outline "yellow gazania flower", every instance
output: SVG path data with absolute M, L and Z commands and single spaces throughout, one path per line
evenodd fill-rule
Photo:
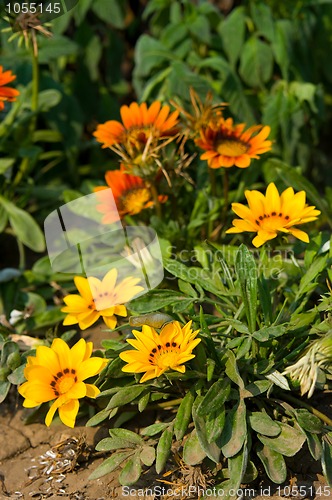
M 239 203 L 232 203 L 232 210 L 242 219 L 237 219 L 233 220 L 233 227 L 227 230 L 226 233 L 257 232 L 257 235 L 252 242 L 255 247 L 259 247 L 267 241 L 276 237 L 279 232 L 291 234 L 302 241 L 309 243 L 309 238 L 306 232 L 292 226 L 303 224 L 317 219 L 321 212 L 314 207 L 306 205 L 306 195 L 305 191 L 301 191 L 295 194 L 293 188 L 289 187 L 280 195 L 274 183 L 270 183 L 267 188 L 265 196 L 257 190 L 244 191 L 249 207 Z
M 24 373 L 27 382 L 20 386 L 18 391 L 25 399 L 23 406 L 29 408 L 37 407 L 42 403 L 54 400 L 45 418 L 46 425 L 50 426 L 57 408 L 59 412 L 59 417 L 64 424 L 70 427 L 74 427 L 76 418 L 79 408 L 78 400 L 86 396 L 94 398 L 101 392 L 95 385 L 85 383 L 82 381 L 100 373 L 109 361 L 99 357 L 91 357 L 93 346 L 92 342 L 86 343 L 84 339 L 80 339 L 71 349 L 61 338 L 55 338 L 51 347 L 41 346 L 37 347 L 36 355 L 28 357 Z
M 127 339 L 128 343 L 133 346 L 136 350 L 131 350 L 125 351 L 119 354 L 120 358 L 128 364 L 121 369 L 125 372 L 134 373 L 145 373 L 140 380 L 141 383 L 160 376 L 169 369 L 184 373 L 185 369 L 184 363 L 195 357 L 192 353 L 193 349 L 197 346 L 201 339 L 195 338 L 199 332 L 199 329 L 193 332 L 191 328 L 192 321 L 189 321 L 183 328 L 176 320 L 164 326 L 159 335 L 154 328 L 147 325 L 142 325 L 142 333 L 133 329 L 133 333 L 136 339 Z
M 138 286 L 139 278 L 127 277 L 116 286 L 118 274 L 115 268 L 109 271 L 102 280 L 94 277 L 90 277 L 86 278 L 77 276 L 73 279 L 80 294 L 70 294 L 63 298 L 66 305 L 60 311 L 68 313 L 67 317 L 63 321 L 63 325 L 70 325 L 77 324 L 83 330 L 89 327 L 93 324 L 102 316 L 105 323 L 110 329 L 115 329 L 117 322 L 115 315 L 126 317 L 127 313 L 126 307 L 122 305 L 132 299 L 135 295 L 144 290 L 143 286 Z
M 261 125 L 253 126 L 244 131 L 245 123 L 234 125 L 232 118 L 221 118 L 216 122 L 212 121 L 208 126 L 201 129 L 200 134 L 200 138 L 195 140 L 198 146 L 207 151 L 201 155 L 201 160 L 207 160 L 209 167 L 215 169 L 223 167 L 227 168 L 234 166 L 241 168 L 247 168 L 250 164 L 252 158 L 259 158 L 259 155 L 270 150 L 272 146 L 271 140 L 266 140 L 270 132 L 270 127 Z

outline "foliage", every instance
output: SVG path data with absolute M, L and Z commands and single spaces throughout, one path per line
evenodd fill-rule
M 48 346 L 57 335 L 67 342 L 78 332 L 64 327 L 63 297 L 77 297 L 72 275 L 53 271 L 46 255 L 43 222 L 52 211 L 105 185 L 104 174 L 115 169 L 114 178 L 130 173 L 132 184 L 150 193 L 142 210 L 123 210 L 122 225 L 153 228 L 158 233 L 165 275 L 159 287 L 126 303 L 130 315 L 101 342 L 108 364 L 94 381 L 101 390 L 94 407 L 86 405 L 80 415 L 91 417 L 86 425 L 108 424 L 110 436 L 99 442 L 96 448 L 108 456 L 92 474 L 92 480 L 118 469 L 121 485 L 135 484 L 146 469 L 154 466 L 158 475 L 168 469 L 173 456 L 180 455 L 185 465 L 208 467 L 225 494 L 255 480 L 262 471 L 277 485 L 286 481 L 288 460 L 306 446 L 314 460 L 320 460 L 327 481 L 331 486 L 332 422 L 306 400 L 308 384 L 311 392 L 331 388 L 331 248 L 332 202 L 330 151 L 332 76 L 328 48 L 332 33 L 331 2 L 298 0 L 291 5 L 273 0 L 244 0 L 224 12 L 213 1 L 141 1 L 80 0 L 75 8 L 44 26 L 53 36 L 12 31 L 4 14 L 0 20 L 0 65 L 17 75 L 11 85 L 21 92 L 15 102 L 7 102 L 0 114 L 0 245 L 5 251 L 0 273 L 0 402 L 7 397 L 11 386 L 23 383 L 25 365 L 37 342 Z M 308 225 L 309 245 L 284 232 L 259 250 L 250 248 L 247 234 L 226 235 L 234 217 L 230 205 L 243 203 L 245 191 L 264 190 L 269 183 L 275 183 L 281 192 L 288 187 L 305 192 L 309 204 L 313 204 L 322 214 Z M 145 326 L 159 331 L 176 320 L 182 327 L 191 320 L 201 339 L 183 373 L 173 370 L 140 384 L 141 372 L 125 373 L 119 354 L 127 349 L 133 331 Z M 209 126 L 218 133 L 221 121 L 232 118 L 229 136 L 222 137 L 232 158 L 235 146 L 249 148 L 241 133 L 260 122 L 271 129 L 264 155 L 252 153 L 249 168 L 209 168 L 198 140 Z M 176 111 L 167 137 L 165 122 L 158 115 L 159 128 L 144 121 L 144 106 L 153 106 L 157 100 Z M 96 129 L 111 120 L 116 130 L 126 129 L 125 141 L 119 133 L 117 145 L 101 150 Z M 136 432 L 125 428 L 136 416 L 150 414 L 155 411 L 156 421 Z M 318 353 L 300 379 L 295 376 L 294 366 L 309 353 Z M 143 119 L 143 126 L 123 126 L 129 120 Z M 119 191 L 116 201 L 124 203 L 126 192 Z M 128 173 L 118 170 L 121 162 Z

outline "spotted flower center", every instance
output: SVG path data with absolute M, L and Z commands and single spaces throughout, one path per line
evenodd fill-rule
M 232 157 L 237 157 L 247 153 L 248 149 L 249 149 L 249 145 L 243 142 L 236 138 L 222 138 L 217 140 L 216 149 L 217 152 L 222 155 Z
M 255 220 L 256 224 L 262 229 L 269 231 L 277 230 L 278 228 L 287 226 L 289 222 L 290 218 L 288 215 L 284 215 L 282 212 L 276 213 L 278 212 L 271 212 L 270 214 L 266 214 L 260 215 L 258 219 Z
M 77 381 L 76 370 L 74 369 L 65 368 L 63 371 L 57 373 L 53 378 L 50 384 L 54 392 L 55 397 L 59 397 L 61 395 L 65 394 L 74 386 Z
M 158 344 L 157 348 L 153 348 L 150 352 L 149 356 L 149 360 L 150 364 L 155 365 L 162 369 L 167 368 L 171 368 L 177 365 L 179 357 L 180 351 L 180 345 L 175 342 L 168 342 L 163 346 Z
M 150 201 L 151 196 L 149 190 L 144 187 L 143 188 L 139 188 L 129 191 L 122 196 L 121 201 L 122 209 L 126 212 L 132 214 L 137 214 L 145 207 L 146 203 Z

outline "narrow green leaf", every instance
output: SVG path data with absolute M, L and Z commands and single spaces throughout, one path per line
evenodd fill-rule
M 226 375 L 236 384 L 241 388 L 239 389 L 244 389 L 244 383 L 241 377 L 237 366 L 236 359 L 233 352 L 227 349 L 226 354 L 228 358 L 228 359 L 226 363 L 225 370 Z
M 225 426 L 220 438 L 220 442 L 219 442 L 223 455 L 228 458 L 234 456 L 240 451 L 247 436 L 246 413 L 246 407 L 242 398 L 233 410 L 230 411 L 226 417 L 226 421 Z
M 244 304 L 250 332 L 254 332 L 256 328 L 257 300 L 257 277 L 258 273 L 256 263 L 252 253 L 248 250 L 246 246 L 242 244 L 239 248 L 236 258 L 236 271 L 240 285 L 242 299 Z
M 272 386 L 272 382 L 268 380 L 258 380 L 248 385 L 242 390 L 240 392 L 241 397 L 245 398 L 257 396 L 265 392 Z
M 247 467 L 248 459 L 248 449 L 246 445 L 241 449 L 241 451 L 234 456 L 228 458 L 228 465 L 230 480 L 232 484 L 232 488 L 236 491 L 240 488 L 241 483 Z
M 310 432 L 304 431 L 307 439 L 307 442 L 310 453 L 314 460 L 318 460 L 321 459 L 323 451 L 321 440 L 317 435 L 318 434 L 311 434 Z
M 192 408 L 195 397 L 191 390 L 185 396 L 182 401 L 178 409 L 176 417 L 174 423 L 174 433 L 177 441 L 183 438 L 187 430 L 189 424 L 191 420 Z
M 112 438 L 116 438 L 125 440 L 134 444 L 138 444 L 139 445 L 144 443 L 144 442 L 143 438 L 136 433 L 126 429 L 120 428 L 109 429 L 109 433 L 111 437 Z
M 301 449 L 305 441 L 306 437 L 303 432 L 285 423 L 279 422 L 279 426 L 281 427 L 281 433 L 276 437 L 267 437 L 263 435 L 258 434 L 259 440 L 265 445 L 279 453 L 288 457 L 293 456 Z
M 285 461 L 282 455 L 273 449 L 269 448 L 268 446 L 258 445 L 256 450 L 257 454 L 260 459 L 269 478 L 275 483 L 279 484 L 283 483 L 286 479 L 287 475 L 287 470 L 286 466 Z
M 322 443 L 323 447 L 323 452 L 321 461 L 322 463 L 322 467 L 323 473 L 327 482 L 331 487 L 332 485 L 332 432 L 329 432 L 324 438 Z
M 166 423 L 156 423 L 149 426 L 143 429 L 142 428 L 141 434 L 145 436 L 153 436 L 165 430 L 165 428 L 169 427 L 169 423 L 168 422 Z
M 249 419 L 250 424 L 253 430 L 257 432 L 266 436 L 274 437 L 279 435 L 281 431 L 279 424 L 275 421 L 267 414 L 263 412 L 254 412 L 250 414 Z
M 192 409 L 192 414 L 195 427 L 200 444 L 203 449 L 208 457 L 216 463 L 219 463 L 220 450 L 216 443 L 209 443 L 207 434 L 206 423 L 205 418 L 197 415 L 197 409 L 200 405 L 203 399 L 203 396 L 197 396 Z
M 123 452 L 115 453 L 110 457 L 103 461 L 92 473 L 89 477 L 89 480 L 97 479 L 107 474 L 112 472 L 120 466 L 120 464 L 132 454 L 132 451 L 128 452 Z
M 161 473 L 165 466 L 171 451 L 172 441 L 173 430 L 167 428 L 162 434 L 158 443 L 156 451 L 156 470 L 157 474 Z
M 119 480 L 120 484 L 124 486 L 128 486 L 133 484 L 137 482 L 140 477 L 142 470 L 140 457 L 140 453 L 138 451 L 135 455 L 128 459 L 119 476 Z
M 225 420 L 226 416 L 225 407 L 223 406 L 217 411 L 209 413 L 205 418 L 206 424 L 206 434 L 208 443 L 214 442 L 218 439 L 222 432 L 225 424 Z
M 125 387 L 117 392 L 110 400 L 107 406 L 107 409 L 110 409 L 122 406 L 131 402 L 142 394 L 142 392 L 146 390 L 146 387 L 143 385 L 139 386 L 135 386 Z
M 299 425 L 306 431 L 310 432 L 308 433 L 318 434 L 322 433 L 323 429 L 323 424 L 321 420 L 306 409 L 298 409 L 296 410 L 295 411 L 295 415 Z
M 152 446 L 143 446 L 140 454 L 140 458 L 144 465 L 148 466 L 148 467 L 152 466 L 152 465 L 155 460 L 156 452 L 154 447 Z
M 197 409 L 197 413 L 200 417 L 216 411 L 223 407 L 224 404 L 227 400 L 230 393 L 231 386 L 229 378 L 224 378 L 217 381 L 212 385 L 202 400 L 198 408 Z
M 194 429 L 189 436 L 185 442 L 183 450 L 183 456 L 184 462 L 188 465 L 196 465 L 202 462 L 202 461 L 206 456 L 206 454 L 202 447 L 198 438 L 196 430 Z

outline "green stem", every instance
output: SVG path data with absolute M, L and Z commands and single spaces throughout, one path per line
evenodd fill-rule
M 25 267 L 25 251 L 24 246 L 17 236 L 16 235 L 16 239 L 19 253 L 19 269 L 23 271 L 24 271 Z
M 213 197 L 215 197 L 217 196 L 216 183 L 216 179 L 215 170 L 211 168 L 208 169 L 209 173 L 209 176 L 211 189 L 211 193 Z
M 312 406 L 300 400 L 293 396 L 284 393 L 283 397 L 291 402 L 295 403 L 307 409 L 313 414 L 319 418 L 325 423 L 330 426 L 332 426 L 332 421 L 329 417 L 318 410 Z
M 34 132 L 36 128 L 37 122 L 38 100 L 39 94 L 39 73 L 38 56 L 32 47 L 32 90 L 31 109 L 33 113 L 29 128 L 30 142 L 32 142 Z M 26 157 L 22 161 L 16 176 L 13 182 L 13 186 L 17 186 L 26 175 L 29 171 L 30 159 Z
M 160 218 L 162 217 L 161 205 L 159 200 L 158 193 L 156 187 L 152 181 L 148 186 L 152 195 L 156 211 L 156 215 Z
M 223 171 L 223 201 L 224 203 L 222 213 L 222 224 L 224 224 L 225 223 L 228 209 L 229 197 L 229 182 L 228 173 L 226 168 L 224 168 Z

